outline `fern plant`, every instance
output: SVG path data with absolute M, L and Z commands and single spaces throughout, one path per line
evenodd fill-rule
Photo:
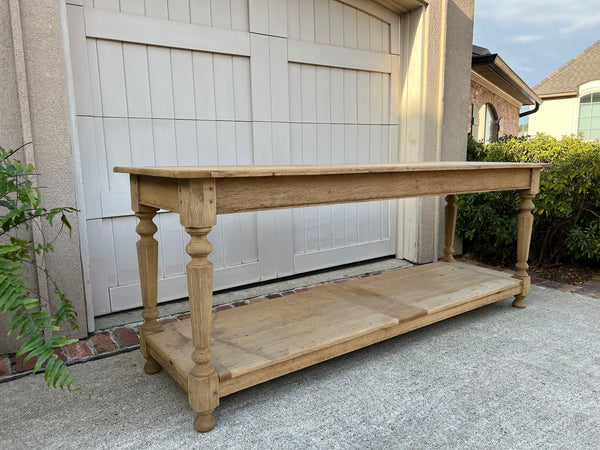
M 55 333 L 60 330 L 61 324 L 75 330 L 78 326 L 76 320 L 76 312 L 72 304 L 60 290 L 46 268 L 36 265 L 36 256 L 53 251 L 52 243 L 35 243 L 28 239 L 23 239 L 16 236 L 17 231 L 24 229 L 29 230 L 34 226 L 40 226 L 40 221 L 46 221 L 52 226 L 55 218 L 60 217 L 61 227 L 58 233 L 65 227 L 71 233 L 71 226 L 65 213 L 75 212 L 75 208 L 63 207 L 48 209 L 41 206 L 41 198 L 39 190 L 32 182 L 35 168 L 31 165 L 25 165 L 13 157 L 19 149 L 8 151 L 0 146 L 0 312 L 12 314 L 8 327 L 8 335 L 17 334 L 17 340 L 23 341 L 17 353 L 17 357 L 24 356 L 24 363 L 37 356 L 33 374 L 44 368 L 44 377 L 48 386 L 71 389 L 74 379 L 64 362 L 54 353 L 56 349 L 76 341 Z M 53 288 L 52 299 L 33 295 L 24 278 L 23 270 L 29 264 L 48 280 Z

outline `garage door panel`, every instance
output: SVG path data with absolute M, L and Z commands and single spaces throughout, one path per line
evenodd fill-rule
M 147 47 L 144 45 L 128 43 L 123 43 L 122 46 L 125 75 L 125 82 L 127 107 L 129 115 L 135 117 L 151 117 L 150 86 Z
M 128 176 L 111 173 L 114 165 L 320 164 L 387 161 L 398 145 L 398 89 L 389 84 L 398 79 L 399 58 L 392 54 L 394 41 L 390 39 L 399 17 L 367 0 L 114 0 L 95 0 L 68 19 L 78 21 L 79 36 L 70 35 L 82 64 L 73 64 L 79 88 L 78 110 L 84 173 L 91 174 L 84 183 L 91 238 L 103 242 L 90 250 L 95 264 L 93 287 L 98 299 L 97 314 L 140 306 L 139 277 L 137 271 L 135 219 L 130 213 Z M 208 237 L 214 248 L 209 258 L 215 268 L 215 290 L 391 253 L 395 244 L 393 204 L 375 202 L 220 216 Z M 159 211 L 157 218 L 159 249 L 159 302 L 186 295 L 185 266 L 190 259 L 184 249 L 189 237 L 180 227 L 178 215 Z
M 168 11 L 168 16 L 169 20 L 187 23 L 190 23 L 190 10 L 189 1 L 182 0 L 178 1 L 167 1 Z
M 218 165 L 217 148 L 217 129 L 216 122 L 212 121 L 197 121 L 196 124 L 198 162 L 199 164 L 214 165 Z
M 193 74 L 194 80 L 194 93 L 196 112 L 196 118 L 200 120 L 214 120 L 216 116 L 213 63 L 213 55 L 209 53 L 199 52 L 193 52 L 192 56 L 194 72 Z
M 315 207 L 293 210 L 294 232 L 294 254 L 314 253 L 337 246 L 349 246 L 391 239 L 389 202 L 371 202 L 358 204 L 342 205 L 338 207 Z M 292 161 L 296 163 L 314 164 L 336 162 L 340 160 L 347 162 L 380 162 L 389 161 L 390 132 L 394 127 L 387 125 L 319 124 L 304 123 L 291 125 Z
M 289 118 L 290 122 L 302 122 L 302 94 L 301 89 L 297 88 L 301 86 L 301 73 L 300 64 L 288 64 L 288 78 L 289 94 L 288 98 L 289 104 Z M 329 109 L 329 104 L 325 106 Z
M 127 117 L 127 110 L 125 81 L 123 61 L 122 44 L 118 42 L 99 40 L 97 43 L 97 54 L 101 96 L 102 108 L 104 115 L 111 117 Z
M 232 266 L 242 264 L 241 237 L 241 229 L 239 217 L 236 216 L 224 215 L 221 220 L 221 224 L 223 229 L 224 263 L 225 266 Z
M 159 46 L 167 48 L 177 48 L 202 51 L 249 56 L 250 52 L 248 32 L 233 30 L 229 27 L 205 26 L 171 21 L 161 13 L 159 17 L 133 15 L 114 11 L 89 8 L 84 8 L 84 13 L 87 37 L 114 41 L 129 42 Z M 110 22 L 110 26 L 105 25 Z
M 171 65 L 174 106 L 174 117 L 181 119 L 196 119 L 194 96 L 190 95 L 194 90 L 194 82 L 192 56 L 192 52 L 188 50 L 175 49 L 171 49 L 170 53 L 171 59 Z
M 112 232 L 114 249 L 113 250 L 116 265 L 115 270 L 117 277 L 117 285 L 124 285 L 134 283 L 139 281 L 139 275 L 136 256 L 136 239 L 135 234 L 136 218 L 132 216 L 113 218 L 108 225 Z M 159 277 L 163 278 L 163 265 L 159 263 Z M 159 255 L 159 261 L 162 261 L 163 248 L 160 248 Z M 156 237 L 157 241 L 161 241 L 160 230 Z
M 254 161 L 252 143 L 252 124 L 249 122 L 236 122 L 235 126 L 236 140 L 236 164 L 241 165 L 252 165 Z
M 231 27 L 231 5 L 230 0 L 211 0 L 211 25 L 215 27 L 230 29 Z
M 89 266 L 90 271 L 93 275 L 90 281 L 91 291 L 94 302 L 94 313 L 97 315 L 107 314 L 111 312 L 111 308 L 108 287 L 111 285 L 108 272 L 109 268 L 115 266 L 108 263 L 109 259 L 106 250 L 107 245 L 112 247 L 112 243 L 103 238 L 103 221 L 100 219 L 86 221 L 86 227 L 89 235 L 93 238 L 88 241 Z M 112 239 L 112 232 L 110 236 Z
M 163 270 L 163 277 L 167 278 L 185 273 L 184 260 L 184 242 L 188 240 L 184 235 L 181 225 L 179 223 L 179 216 L 176 214 L 159 214 L 156 221 L 157 225 L 161 231 L 160 234 L 159 248 L 161 248 L 161 257 L 160 259 Z M 127 284 L 140 281 L 138 276 L 132 281 L 120 283 Z M 136 255 L 130 255 L 135 260 Z M 135 238 L 135 235 L 131 238 Z
M 86 218 L 93 217 L 101 217 L 102 212 L 100 198 L 97 191 L 100 184 L 98 168 L 99 168 L 98 159 L 98 155 L 96 148 L 94 126 L 94 118 L 86 116 L 77 117 L 77 123 L 80 153 L 82 178 L 85 182 L 83 184 L 83 189 L 85 201 L 85 206 Z
M 100 9 L 104 10 L 119 11 L 120 7 L 120 3 L 119 0 L 93 0 L 93 4 L 94 8 Z
M 189 0 L 190 16 L 190 22 L 193 24 L 205 25 L 210 26 L 212 21 L 211 16 L 211 0 Z
M 97 51 L 97 41 L 94 39 L 86 39 L 87 47 L 87 57 L 89 68 L 90 92 L 92 103 L 92 109 L 94 117 L 98 117 L 102 116 L 102 101 L 101 96 L 98 64 Z M 74 76 L 78 76 L 75 73 Z M 77 92 L 76 95 L 80 95 Z
M 155 156 L 156 160 L 155 162 L 157 166 L 172 166 L 177 165 L 177 152 L 175 132 L 175 124 L 174 120 L 168 119 L 152 119 L 152 132 L 154 143 Z M 112 163 L 110 167 L 114 166 Z M 171 149 L 168 151 L 165 149 Z
M 333 248 L 342 247 L 346 246 L 346 232 L 345 211 L 346 205 L 331 205 L 331 224 L 332 246 Z
M 287 43 L 285 39 L 271 37 L 269 40 L 269 68 L 271 99 L 271 119 L 275 122 L 289 122 L 289 104 L 288 99 L 289 95 L 288 74 L 288 50 Z
M 100 10 L 119 11 L 126 13 L 186 23 L 192 23 L 229 29 L 248 31 L 248 25 L 247 0 L 179 0 L 175 1 L 161 0 L 93 0 L 93 7 Z
M 385 73 L 361 71 L 357 70 L 323 67 L 304 64 L 289 63 L 288 78 L 290 97 L 290 121 L 307 123 L 378 124 L 390 124 L 390 75 Z
M 234 96 L 233 85 L 233 68 L 232 57 L 225 55 L 221 55 L 213 54 L 214 80 L 215 97 L 216 109 L 216 116 L 217 120 L 233 120 L 235 116 Z
M 390 33 L 391 27 L 397 29 L 398 16 L 367 1 L 359 2 L 350 1 L 320 0 L 309 1 L 287 0 L 288 34 L 289 38 L 349 48 L 358 48 L 387 53 L 390 49 Z M 366 11 L 372 13 L 367 15 Z
M 329 32 L 329 44 L 342 47 L 344 44 L 344 23 L 343 4 L 337 1 L 329 0 Z
M 168 10 L 168 0 L 145 0 L 144 2 L 145 16 L 156 18 L 167 19 L 169 15 Z
M 251 48 L 252 56 L 250 63 L 252 98 L 252 118 L 256 121 L 282 121 L 286 122 L 289 120 L 287 50 L 286 39 L 255 34 L 251 34 Z
M 175 127 L 176 144 L 177 154 L 177 165 L 198 165 L 198 153 L 197 149 L 198 145 L 197 137 L 196 122 L 192 120 L 175 120 Z
M 319 250 L 329 249 L 333 247 L 333 235 L 332 214 L 332 210 L 331 206 L 327 205 L 318 208 L 319 226 Z
M 174 118 L 173 84 L 171 66 L 171 50 L 167 48 L 152 46 L 148 46 L 148 66 L 150 85 L 151 113 L 153 118 Z M 109 97 L 112 95 L 109 91 L 104 94 L 105 90 L 103 88 L 103 97 Z
M 290 145 L 294 145 L 301 136 L 301 127 L 294 127 L 295 124 L 273 122 L 254 122 L 252 125 L 252 136 L 253 146 L 252 150 L 253 158 L 253 163 L 266 165 L 275 164 L 290 164 Z
M 131 165 L 131 156 L 129 142 L 129 130 L 127 118 L 110 118 L 108 117 L 101 120 L 103 130 L 106 160 L 108 174 L 109 188 L 111 190 L 118 191 L 127 190 L 129 185 L 129 177 L 125 174 L 114 173 L 109 169 L 117 165 L 121 165 L 126 166 Z
M 145 7 L 144 0 L 120 0 L 120 8 L 121 12 L 132 14 L 140 15 L 144 15 Z M 100 8 L 97 5 L 96 8 Z

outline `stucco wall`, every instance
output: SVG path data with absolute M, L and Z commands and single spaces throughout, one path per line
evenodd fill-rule
M 0 4 L 0 67 L 2 67 L 2 76 L 0 76 L 0 127 L 0 146 L 6 149 L 12 149 L 20 147 L 23 143 L 19 110 L 19 100 L 17 94 L 17 84 L 10 21 L 8 2 L 3 0 Z M 5 314 L 0 314 L 0 354 L 16 350 L 17 344 L 14 339 L 6 336 L 5 330 L 9 317 Z
M 466 123 L 465 111 L 468 111 L 470 81 L 474 4 L 474 0 L 451 0 L 447 1 L 431 1 L 428 7 L 428 31 L 426 51 L 425 113 L 423 131 L 423 161 L 438 161 L 465 160 L 467 135 L 464 131 Z M 444 224 L 443 219 L 444 197 L 429 197 L 421 200 L 419 230 L 419 248 L 416 262 L 423 263 L 437 259 L 442 255 Z
M 570 97 L 572 98 L 554 99 L 546 99 L 540 106 L 539 110 L 535 113 L 529 116 L 529 123 L 528 134 L 534 135 L 538 132 L 548 134 L 557 138 L 577 132 L 576 116 L 578 103 L 578 97 Z
M 488 103 L 493 105 L 499 118 L 503 117 L 503 136 L 518 136 L 518 131 L 520 107 L 509 102 L 503 98 L 475 81 L 471 80 L 470 89 L 470 102 L 473 106 L 473 109 L 469 108 L 467 133 L 471 134 L 472 130 L 472 110 L 476 114 L 483 105 Z
M 0 141 L 3 146 L 17 146 L 27 141 L 32 141 L 28 148 L 29 162 L 34 163 L 36 167 L 38 186 L 42 195 L 43 206 L 49 208 L 60 206 L 76 206 L 73 171 L 66 101 L 62 44 L 60 35 L 59 2 L 55 0 L 36 0 L 28 1 L 11 0 L 0 2 L 0 59 L 3 69 L 3 75 L 0 79 L 0 98 L 4 101 L 0 122 Z M 65 330 L 73 336 L 81 337 L 87 334 L 84 293 L 79 244 L 79 232 L 76 217 L 71 217 L 72 235 L 63 232 L 55 241 L 56 230 L 43 225 L 42 233 L 46 241 L 53 241 L 55 252 L 45 256 L 43 263 L 60 288 L 74 304 L 78 314 L 79 331 Z M 15 350 L 14 342 L 5 339 L 6 321 L 5 316 L 0 323 L 0 354 Z M 53 293 L 52 285 L 42 280 L 38 291 Z M 30 284 L 35 284 L 38 280 L 30 278 Z

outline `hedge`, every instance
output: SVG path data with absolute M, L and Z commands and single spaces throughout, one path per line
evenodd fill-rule
M 600 261 L 600 141 L 586 141 L 574 136 L 566 136 L 559 140 L 550 136 L 538 134 L 534 137 L 519 138 L 510 137 L 485 145 L 475 142 L 470 138 L 468 146 L 468 159 L 472 161 L 541 162 L 553 163 L 552 168 L 542 172 L 540 192 L 534 201 L 536 206 L 533 212 L 535 218 L 531 243 L 530 260 L 537 264 L 552 264 L 577 261 L 583 262 Z M 463 195 L 459 197 L 458 208 L 457 231 L 464 237 L 465 249 L 495 263 L 513 264 L 516 257 L 516 217 L 518 213 L 519 197 L 514 191 Z

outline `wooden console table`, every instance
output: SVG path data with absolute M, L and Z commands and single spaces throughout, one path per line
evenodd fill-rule
M 510 296 L 515 296 L 513 306 L 523 308 L 530 288 L 527 263 L 533 218 L 533 198 L 537 193 L 543 164 L 443 162 L 438 163 L 295 166 L 163 167 L 143 168 L 115 167 L 115 172 L 130 173 L 132 208 L 139 219 L 137 249 L 144 310 L 140 338 L 146 373 L 154 373 L 164 368 L 188 391 L 190 404 L 197 415 L 193 426 L 203 433 L 215 427 L 213 411 L 219 404 L 219 398 L 254 385 Z M 446 194 L 444 255 L 442 261 L 324 287 L 238 308 L 212 313 L 213 268 L 207 257 L 213 248 L 206 238 L 219 214 Z M 521 197 L 518 231 L 516 272 L 512 275 L 454 262 L 452 245 L 455 231 L 457 194 L 515 189 Z M 157 320 L 157 277 L 158 243 L 153 237 L 157 229 L 152 219 L 159 209 L 179 212 L 181 223 L 191 238 L 185 250 L 192 257 L 187 269 L 191 320 L 161 325 Z

